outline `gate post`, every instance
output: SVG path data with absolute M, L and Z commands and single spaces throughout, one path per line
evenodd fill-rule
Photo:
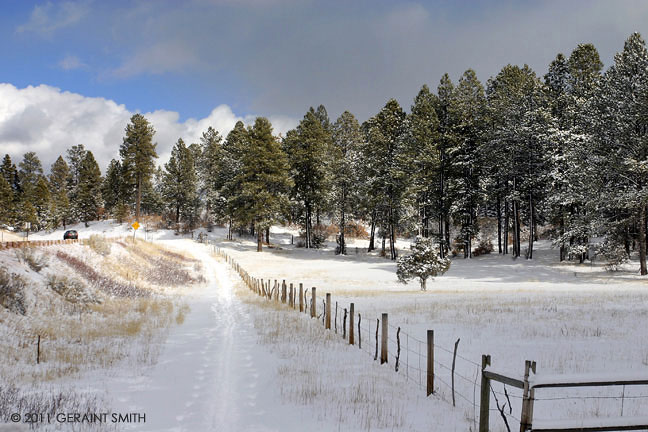
M 490 388 L 490 379 L 485 376 L 484 371 L 491 363 L 491 359 L 490 355 L 482 355 L 482 373 L 481 382 L 480 405 L 479 432 L 489 432 Z

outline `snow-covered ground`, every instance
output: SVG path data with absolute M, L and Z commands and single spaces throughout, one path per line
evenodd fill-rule
M 324 250 L 303 250 L 290 244 L 294 230 L 277 227 L 272 230 L 273 247 L 256 254 L 254 238 L 226 241 L 224 228 L 208 233 L 210 239 L 234 258 L 255 277 L 318 287 L 318 313 L 324 293 L 329 292 L 338 303 L 338 334 L 324 331 L 320 322 L 269 304 L 236 286 L 236 277 L 225 273 L 224 264 L 214 262 L 205 255 L 206 247 L 167 231 L 147 232 L 147 238 L 199 255 L 208 273 L 208 288 L 190 300 L 191 310 L 183 325 L 173 329 L 155 367 L 107 382 L 108 392 L 120 409 L 150 412 L 145 430 L 222 430 L 325 430 L 475 430 L 481 354 L 491 354 L 493 366 L 521 378 L 525 360 L 536 360 L 538 374 L 556 374 L 628 372 L 648 376 L 648 339 L 647 282 L 638 276 L 633 262 L 617 273 L 606 272 L 601 263 L 585 264 L 557 263 L 556 253 L 545 240 L 538 243 L 533 262 L 493 254 L 469 260 L 453 259 L 450 272 L 428 284 L 428 291 L 421 292 L 416 281 L 407 285 L 397 284 L 394 262 L 365 252 L 366 239 L 350 243 L 347 257 L 334 256 L 330 243 Z M 648 410 L 648 387 L 600 389 L 538 390 L 535 419 L 580 418 L 645 415 Z M 390 363 L 382 366 L 373 361 L 376 317 L 389 312 L 390 332 Z M 343 309 L 353 302 L 361 317 L 362 350 L 344 344 L 341 337 Z M 435 330 L 437 370 L 436 395 L 425 399 L 424 391 L 426 330 Z M 81 237 L 95 233 L 108 236 L 133 235 L 129 229 L 106 221 L 78 228 Z M 450 383 L 451 350 L 459 338 L 456 372 L 457 407 L 452 409 Z M 514 425 L 520 413 L 519 390 L 507 388 L 513 407 L 507 418 Z M 400 372 L 394 373 L 396 328 L 401 327 Z M 375 411 L 366 418 L 384 417 L 381 423 L 364 422 L 361 416 L 377 406 L 390 406 L 388 414 Z M 492 431 L 506 430 L 497 410 L 491 413 Z M 506 399 L 502 385 L 492 386 L 501 405 Z M 29 237 L 60 238 L 61 231 Z M 365 394 L 383 395 L 382 405 Z

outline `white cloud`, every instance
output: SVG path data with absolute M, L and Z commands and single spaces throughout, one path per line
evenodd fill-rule
M 73 70 L 83 68 L 88 66 L 80 60 L 77 56 L 72 55 L 68 55 L 59 61 L 58 66 L 60 69 L 67 70 Z
M 42 5 L 36 5 L 33 10 L 28 21 L 16 28 L 17 33 L 28 32 L 39 33 L 45 35 L 49 35 L 60 29 L 73 25 L 80 21 L 89 11 L 87 2 L 77 2 L 69 1 L 53 3 L 49 1 Z
M 59 155 L 65 156 L 66 150 L 75 144 L 82 144 L 93 153 L 103 171 L 111 158 L 118 158 L 125 127 L 134 113 L 125 107 L 109 99 L 88 97 L 45 85 L 20 89 L 10 84 L 0 82 L 0 154 L 8 153 L 16 164 L 22 159 L 23 154 L 29 151 L 36 151 L 46 171 Z M 162 164 L 168 160 L 172 146 L 180 137 L 187 143 L 198 142 L 201 135 L 210 125 L 225 137 L 239 119 L 249 125 L 254 121 L 254 115 L 236 116 L 228 105 L 218 105 L 207 117 L 200 119 L 191 118 L 181 123 L 178 112 L 163 110 L 144 113 L 156 130 L 154 140 L 157 144 L 158 163 Z M 276 125 L 275 134 L 284 133 L 296 125 L 297 121 L 286 117 L 268 117 Z

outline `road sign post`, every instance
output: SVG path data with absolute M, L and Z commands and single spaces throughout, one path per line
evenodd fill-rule
M 134 230 L 133 239 L 134 241 L 135 239 L 135 235 L 137 230 L 140 226 L 141 225 L 137 222 L 139 221 L 136 221 L 131 225 Z

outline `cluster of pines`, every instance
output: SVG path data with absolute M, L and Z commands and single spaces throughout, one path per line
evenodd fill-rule
M 269 120 L 260 117 L 249 127 L 240 122 L 224 138 L 210 126 L 198 142 L 188 145 L 179 138 L 165 167 L 156 167 L 155 131 L 143 115 L 134 115 L 125 132 L 119 160 L 112 160 L 102 176 L 92 153 L 80 145 L 67 150 L 67 162 L 59 156 L 46 177 L 35 153 L 26 153 L 17 168 L 6 155 L 0 168 L 0 221 L 11 225 L 29 221 L 38 229 L 110 215 L 120 220 L 132 213 L 163 214 L 170 223 L 191 227 L 201 223 L 222 223 L 235 230 L 257 236 L 259 250 L 270 226 L 283 221 L 301 225 L 304 247 L 316 247 L 322 242 L 324 220 L 337 225 L 337 253 L 346 253 L 345 233 L 359 221 L 369 226 L 370 250 L 379 247 L 392 259 L 396 259 L 396 235 L 418 235 L 435 240 L 442 259 L 453 251 L 469 259 L 484 233 L 484 221 L 492 223 L 492 239 L 499 253 L 531 259 L 540 228 L 552 238 L 560 259 L 584 260 L 594 251 L 619 264 L 638 249 L 642 275 L 646 273 L 646 241 L 648 193 L 648 50 L 639 33 L 632 34 L 606 71 L 593 44 L 579 44 L 568 57 L 558 53 L 542 78 L 527 66 L 508 65 L 483 85 L 469 69 L 454 83 L 444 74 L 435 93 L 424 84 L 407 113 L 394 98 L 361 125 L 348 110 L 332 123 L 323 105 L 308 111 L 297 127 L 282 137 L 275 136 Z

